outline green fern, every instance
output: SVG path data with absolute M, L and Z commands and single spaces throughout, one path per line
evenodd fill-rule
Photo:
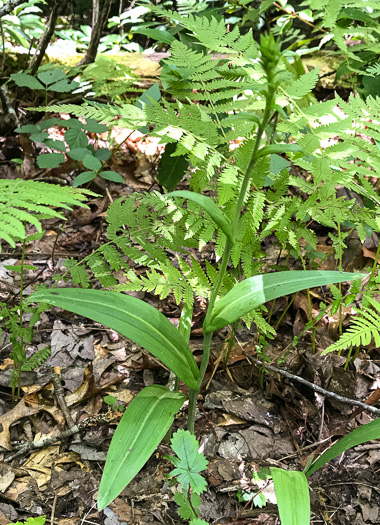
M 22 364 L 21 369 L 23 371 L 31 371 L 36 369 L 40 366 L 47 360 L 50 355 L 51 351 L 50 348 L 44 348 L 39 350 L 31 356 Z
M 87 207 L 84 203 L 88 196 L 96 194 L 89 191 L 76 189 L 34 181 L 25 181 L 17 179 L 15 180 L 0 180 L 0 237 L 14 247 L 16 242 L 25 238 L 26 236 L 25 224 L 29 223 L 36 227 L 38 233 L 42 231 L 41 220 L 56 217 L 66 219 L 56 208 L 72 209 L 72 207 L 78 205 Z
M 358 311 L 357 316 L 351 320 L 351 324 L 345 333 L 340 337 L 338 341 L 329 346 L 324 353 L 328 353 L 334 351 L 340 351 L 354 347 L 364 346 L 369 345 L 373 337 L 376 347 L 380 346 L 380 304 L 374 299 L 370 297 L 367 297 L 368 306 Z
M 273 117 L 259 146 L 258 159 L 244 199 L 244 208 L 231 256 L 231 264 L 220 294 L 226 293 L 241 276 L 249 277 L 262 271 L 265 255 L 261 249 L 261 243 L 274 234 L 281 246 L 300 255 L 300 238 L 304 239 L 311 250 L 316 250 L 317 238 L 309 226 L 313 221 L 331 230 L 356 229 L 362 242 L 369 233 L 380 229 L 380 207 L 363 206 L 357 194 L 379 204 L 379 199 L 367 177 L 380 171 L 380 133 L 376 122 L 380 119 L 380 99 L 369 97 L 365 100 L 353 95 L 346 102 L 337 95 L 331 101 L 318 103 L 311 92 L 318 81 L 318 69 L 307 71 L 298 58 L 292 64 L 284 57 L 272 73 L 278 87 L 273 108 Z M 81 107 L 63 105 L 49 109 L 110 122 L 118 122 L 133 128 L 148 124 L 152 127 L 151 134 L 176 147 L 172 156 L 183 155 L 191 167 L 190 184 L 192 190 L 212 197 L 230 221 L 234 219 L 234 210 L 244 175 L 250 162 L 268 87 L 268 79 L 251 33 L 241 34 L 238 28 L 228 33 L 223 20 L 186 13 L 176 13 L 151 6 L 153 13 L 167 18 L 186 31 L 190 39 L 172 41 L 169 58 L 164 61 L 161 77 L 164 89 L 170 95 L 157 102 L 151 100 L 141 108 L 127 104 L 103 105 L 85 102 Z M 192 248 L 202 250 L 207 243 L 214 247 L 217 260 L 223 255 L 227 238 L 197 204 L 154 193 L 130 196 L 113 203 L 108 210 L 107 244 L 83 262 L 70 267 L 72 278 L 86 286 L 90 282 L 73 266 L 86 266 L 91 276 L 105 286 L 119 290 L 143 290 L 164 297 L 172 293 L 178 303 L 183 301 L 190 305 L 196 296 L 207 299 L 216 271 L 209 263 L 201 265 L 190 256 Z M 314 6 L 340 39 L 338 20 L 346 6 L 357 7 L 353 0 L 343 3 L 339 0 L 330 12 L 325 2 Z M 338 236 L 331 231 L 337 255 L 341 252 L 345 235 Z M 352 199 L 336 195 L 337 184 L 354 193 Z M 233 151 L 230 142 L 246 137 Z M 269 334 L 269 328 L 261 323 L 261 330 Z M 257 313 L 250 316 L 259 324 Z M 325 146 L 327 140 L 334 140 L 333 145 Z M 173 252 L 178 257 L 173 266 Z M 132 260 L 135 268 L 128 269 Z

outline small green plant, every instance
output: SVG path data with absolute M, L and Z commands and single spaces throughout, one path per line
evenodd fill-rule
M 40 516 L 38 517 L 28 517 L 25 522 L 20 522 L 20 521 L 12 523 L 7 524 L 10 525 L 44 525 L 46 521 L 46 516 Z
M 335 185 L 342 184 L 376 202 L 376 193 L 366 178 L 379 159 L 378 147 L 350 131 L 362 125 L 366 114 L 380 114 L 377 101 L 352 97 L 348 103 L 339 98 L 318 105 L 310 92 L 318 80 L 318 69 L 306 72 L 299 60 L 290 65 L 273 35 L 264 35 L 258 45 L 250 33 L 240 34 L 239 30 L 226 31 L 224 20 L 203 16 L 184 16 L 152 6 L 152 11 L 187 29 L 192 38 L 187 43 L 174 39 L 161 73 L 162 86 L 172 95 L 172 101 L 146 95 L 139 105 L 104 106 L 95 104 L 52 106 L 50 110 L 63 111 L 86 118 L 93 118 L 135 128 L 150 127 L 170 148 L 173 170 L 160 180 L 165 188 L 173 190 L 186 171 L 177 169 L 176 159 L 181 156 L 192 168 L 190 191 L 175 191 L 166 195 L 150 194 L 114 202 L 108 214 L 110 240 L 86 261 L 101 284 L 113 291 L 85 289 L 89 285 L 84 268 L 70 262 L 70 272 L 77 282 L 84 281 L 84 289 L 63 288 L 36 292 L 30 300 L 45 302 L 90 318 L 111 328 L 142 346 L 163 362 L 189 388 L 188 429 L 193 434 L 197 399 L 209 361 L 211 342 L 215 331 L 243 319 L 255 322 L 262 332 L 272 329 L 262 316 L 263 306 L 269 301 L 307 288 L 358 279 L 362 274 L 308 270 L 299 242 L 302 237 L 315 251 L 318 238 L 307 226 L 313 221 L 336 232 L 347 220 L 356 228 L 361 240 L 378 227 L 376 210 L 336 195 Z M 99 491 L 98 506 L 102 510 L 124 489 L 146 462 L 171 426 L 186 397 L 176 389 L 154 385 L 143 389 L 127 407 L 112 439 Z M 303 270 L 262 273 L 260 243 L 274 232 L 281 246 L 291 247 L 301 260 Z M 145 302 L 117 292 L 137 289 L 155 293 L 164 299 L 171 291 L 182 310 L 178 331 L 164 315 Z M 200 296 L 207 301 L 203 331 L 203 355 L 199 368 L 189 347 L 189 337 L 194 299 Z M 280 509 L 286 508 L 281 490 L 282 481 L 289 478 L 289 486 L 308 503 L 306 475 L 301 472 L 279 474 L 272 472 Z M 212 242 L 220 262 L 216 268 L 207 262 L 204 269 L 195 259 L 189 264 L 189 249 L 203 246 Z M 117 286 L 111 271 L 127 267 L 125 255 L 150 268 L 142 277 L 127 269 L 128 283 Z M 291 522 L 285 514 L 283 524 L 307 524 L 311 521 L 307 505 L 302 502 L 299 520 Z M 344 141 L 325 148 L 320 144 L 338 132 L 344 136 Z M 311 175 L 305 178 L 290 174 L 290 161 Z M 231 152 L 230 145 L 238 137 L 247 137 L 240 146 Z M 380 435 L 379 420 L 367 428 L 374 434 Z M 227 54 L 229 58 L 214 62 L 212 52 Z M 167 256 L 168 249 L 179 254 L 175 262 Z M 366 438 L 364 433 L 352 433 L 354 440 Z M 377 138 L 377 130 L 370 128 L 368 134 Z M 292 187 L 298 187 L 302 196 L 293 194 Z M 338 104 L 344 114 L 335 112 Z
M 110 406 L 111 410 L 115 411 L 119 411 L 121 412 L 125 410 L 125 406 L 123 404 L 119 403 L 117 398 L 114 396 L 108 395 L 104 397 L 103 400 L 106 404 Z
M 188 346 L 189 329 L 192 312 L 192 300 L 184 301 L 186 315 L 182 318 L 178 330 L 159 312 L 148 304 L 133 297 L 114 292 L 85 289 L 55 289 L 37 292 L 30 300 L 46 302 L 88 317 L 114 329 L 149 350 L 157 357 L 181 380 L 190 388 L 189 398 L 188 429 L 193 433 L 197 398 L 208 365 L 213 332 L 235 322 L 272 299 L 307 288 L 361 277 L 356 274 L 347 274 L 339 272 L 297 271 L 255 275 L 239 282 L 237 278 L 227 283 L 227 265 L 235 259 L 236 244 L 247 216 L 244 210 L 249 186 L 258 184 L 258 170 L 262 168 L 266 155 L 286 151 L 300 152 L 300 146 L 282 144 L 262 145 L 264 132 L 275 109 L 275 95 L 283 76 L 277 69 L 281 56 L 278 45 L 272 36 L 263 36 L 260 45 L 260 68 L 266 80 L 260 90 L 264 104 L 261 118 L 254 120 L 254 136 L 240 152 L 241 173 L 236 172 L 236 183 L 239 190 L 228 206 L 232 221 L 223 209 L 225 203 L 217 205 L 210 197 L 191 191 L 175 192 L 168 195 L 164 199 L 180 198 L 196 204 L 210 219 L 213 227 L 223 239 L 222 258 L 218 270 L 209 269 L 212 282 L 203 330 L 204 334 L 203 358 L 199 369 Z M 99 492 L 98 508 L 103 508 L 116 497 L 142 467 L 171 426 L 174 416 L 185 400 L 184 394 L 159 386 L 150 386 L 141 391 L 130 404 L 123 416 L 111 444 Z M 200 127 L 198 117 L 205 119 L 205 129 L 211 129 L 211 119 L 194 104 L 188 109 L 197 116 L 196 123 L 191 121 L 188 125 Z M 141 111 L 138 107 L 126 107 L 135 115 L 151 109 L 158 111 L 157 103 L 151 98 Z M 167 122 L 161 122 L 166 130 L 172 119 L 172 108 L 168 108 Z M 157 284 L 155 293 L 169 294 L 170 286 L 164 289 Z M 202 146 L 196 154 L 204 157 L 209 146 Z M 243 51 L 254 44 L 250 40 L 241 44 Z M 120 259 L 114 251 L 116 268 L 120 263 Z M 189 118 L 186 112 L 180 113 L 181 118 Z M 143 207 L 136 212 L 145 214 Z M 273 222 L 266 228 L 273 229 Z M 214 140 L 222 141 L 222 135 Z M 166 113 L 160 111 L 160 118 Z M 143 247 L 144 241 L 138 237 Z M 228 191 L 234 191 L 231 185 Z
M 87 119 L 85 123 L 77 119 L 46 118 L 37 124 L 29 124 L 16 128 L 16 132 L 29 134 L 32 141 L 43 144 L 56 152 L 38 155 L 37 163 L 40 168 L 57 168 L 66 161 L 66 156 L 76 162 L 80 168 L 85 170 L 74 179 L 74 187 L 89 183 L 98 175 L 104 179 L 123 184 L 124 180 L 121 175 L 105 168 L 107 163 L 111 156 L 111 151 L 106 148 L 95 149 L 86 133 L 95 134 L 107 132 L 108 128 L 92 119 Z M 26 73 L 17 73 L 11 75 L 12 80 L 19 86 L 27 87 L 33 90 L 44 91 L 45 95 L 45 105 L 50 92 L 58 92 L 62 93 L 71 91 L 79 86 L 78 82 L 68 80 L 65 73 L 62 69 L 47 69 L 39 72 L 36 77 Z M 52 139 L 47 131 L 55 125 L 66 129 L 64 136 L 65 141 Z
M 252 471 L 252 478 L 253 482 L 257 485 L 258 489 L 250 492 L 243 490 L 238 490 L 236 495 L 239 502 L 247 504 L 248 502 L 253 504 L 256 508 L 257 507 L 261 508 L 265 506 L 267 502 L 267 497 L 262 493 L 263 483 L 267 482 L 272 479 L 270 471 L 266 468 L 262 468 L 257 471 L 255 470 Z
M 14 45 L 19 45 L 26 49 L 35 45 L 33 40 L 40 38 L 43 34 L 45 26 L 41 18 L 42 11 L 39 0 L 30 0 L 15 6 L 11 12 L 1 17 L 1 21 L 3 37 L 0 41 L 0 47 L 3 53 Z M 6 2 L 1 0 L 0 7 L 4 6 Z
M 28 243 L 38 240 L 43 237 L 42 220 L 53 218 L 65 218 L 59 208 L 71 210 L 73 206 L 85 206 L 84 201 L 88 196 L 96 195 L 92 192 L 33 181 L 17 180 L 0 180 L 0 238 L 15 247 L 17 241 L 22 243 L 20 264 L 4 267 L 10 271 L 14 271 L 20 275 L 19 305 L 15 306 L 10 306 L 4 303 L 0 303 L 0 317 L 3 325 L 10 334 L 9 338 L 12 345 L 11 357 L 15 363 L 12 372 L 12 397 L 14 401 L 16 390 L 19 398 L 21 372 L 34 369 L 41 365 L 48 357 L 51 351 L 47 348 L 42 349 L 27 359 L 26 347 L 33 337 L 33 328 L 39 319 L 42 312 L 47 308 L 41 303 L 37 308 L 26 304 L 24 296 L 25 272 L 29 270 L 37 270 L 36 266 L 25 264 L 25 250 Z M 30 235 L 27 234 L 27 228 L 31 224 L 38 232 Z M 25 314 L 31 315 L 30 320 L 25 322 Z
M 199 473 L 207 469 L 208 462 L 203 453 L 199 453 L 199 444 L 194 435 L 187 431 L 180 429 L 173 436 L 171 440 L 171 446 L 177 456 L 166 456 L 173 464 L 175 468 L 168 476 L 168 478 L 176 481 L 182 489 L 174 494 L 174 500 L 179 507 L 178 512 L 181 518 L 189 521 L 191 525 L 209 525 L 203 520 L 199 519 L 200 514 L 199 507 L 201 503 L 200 494 L 206 490 L 207 486 L 207 482 Z

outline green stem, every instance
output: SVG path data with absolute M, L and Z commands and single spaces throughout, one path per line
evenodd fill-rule
M 20 351 L 23 352 L 24 343 L 23 324 L 23 297 L 24 277 L 24 273 L 25 251 L 26 243 L 24 239 L 22 246 L 20 280 L 20 291 L 19 314 L 20 342 Z M 14 349 L 15 358 L 14 356 L 14 365 L 12 383 L 12 404 L 15 400 L 15 390 L 17 384 L 17 398 L 20 399 L 21 387 L 21 373 L 23 357 L 22 355 L 17 355 L 18 352 L 16 346 Z M 24 223 L 24 227 L 26 228 L 26 223 Z
M 249 163 L 241 186 L 232 224 L 232 239 L 236 238 L 241 214 L 246 194 L 253 170 L 257 161 L 257 153 L 259 149 L 263 133 L 268 123 L 275 96 L 275 86 L 268 82 L 268 92 L 266 98 L 266 105 L 261 123 L 258 128 L 255 142 Z M 190 397 L 188 413 L 188 428 L 190 432 L 194 433 L 194 427 L 196 404 L 196 399 L 200 389 L 209 361 L 213 332 L 204 333 L 203 354 L 198 379 L 198 389 L 190 392 Z M 228 264 L 230 260 L 233 245 L 231 241 L 227 239 L 225 248 L 220 265 L 218 275 L 214 286 L 211 292 L 206 315 L 203 327 L 204 332 L 212 317 L 214 307 L 226 274 Z

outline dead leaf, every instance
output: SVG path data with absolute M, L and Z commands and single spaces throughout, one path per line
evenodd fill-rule
M 38 413 L 42 409 L 39 407 L 33 407 L 27 406 L 23 398 L 15 407 L 0 417 L 0 446 L 8 450 L 12 450 L 10 439 L 10 435 L 9 430 L 11 425 L 15 422 L 22 418 Z

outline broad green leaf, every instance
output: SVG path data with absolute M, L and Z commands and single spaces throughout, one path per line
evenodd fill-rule
M 186 198 L 201 205 L 204 210 L 209 214 L 211 218 L 214 222 L 223 232 L 230 240 L 234 244 L 234 240 L 232 234 L 231 224 L 229 219 L 225 215 L 217 205 L 210 197 L 189 191 L 184 190 L 182 191 L 175 191 L 167 194 L 166 196 L 170 197 L 170 196 Z
M 62 80 L 49 86 L 49 90 L 61 93 L 64 93 L 72 91 L 77 88 L 80 84 L 79 83 L 74 81 L 70 82 L 69 82 L 65 79 Z
M 283 469 L 271 467 L 270 469 L 273 479 L 279 513 L 282 525 L 310 525 L 310 504 L 309 489 L 307 479 L 304 473 L 299 471 L 287 471 Z
M 71 150 L 73 149 L 80 148 L 85 148 L 88 144 L 88 139 L 85 133 L 79 128 L 69 128 L 65 133 L 65 139 Z
M 150 99 L 151 98 L 156 101 L 156 102 L 160 100 L 161 96 L 160 89 L 159 90 L 159 85 L 157 82 L 154 84 L 140 96 L 136 102 L 136 107 L 140 109 L 143 109 L 144 105 L 145 104 L 149 106 L 149 107 L 153 105 Z
M 199 518 L 195 518 L 190 521 L 190 525 L 210 525 L 204 520 Z
M 89 149 L 85 148 L 73 148 L 75 149 L 71 149 L 68 153 L 68 156 L 77 161 L 83 161 L 86 156 L 90 154 L 90 153 Z
M 329 271 L 288 271 L 254 276 L 244 280 L 239 283 L 221 299 L 216 302 L 214 310 L 209 325 L 204 328 L 205 333 L 214 331 L 234 322 L 255 308 L 271 300 L 309 288 L 347 281 L 360 278 L 365 276 L 365 274 L 348 273 Z
M 194 492 L 198 494 L 207 489 L 207 482 L 199 473 L 207 468 L 208 462 L 203 453 L 199 453 L 199 443 L 193 434 L 186 430 L 180 429 L 172 436 L 171 443 L 172 448 L 178 457 L 171 456 L 167 456 L 172 462 L 176 468 L 168 475 L 171 477 L 176 477 L 182 489 L 185 493 L 189 485 Z
M 170 143 L 165 146 L 165 150 L 160 160 L 160 168 L 157 177 L 158 182 L 169 191 L 173 190 L 184 176 L 188 168 L 189 164 L 185 156 L 181 155 L 173 157 L 171 156 L 176 150 L 176 143 Z
M 186 302 L 184 302 L 181 314 L 179 323 L 178 330 L 188 343 L 190 339 L 191 329 L 191 325 L 193 313 L 193 306 L 191 306 Z
M 75 118 L 71 118 L 66 120 L 62 119 L 61 118 L 60 124 L 61 126 L 66 128 L 83 129 L 84 125 L 84 124 L 77 119 Z
M 111 503 L 139 472 L 163 438 L 173 422 L 175 414 L 178 412 L 186 398 L 182 393 L 169 391 L 166 387 L 155 385 L 144 389 L 134 398 L 125 411 L 112 439 L 99 489 L 98 500 L 98 509 L 101 510 Z
M 143 347 L 157 357 L 185 383 L 191 388 L 196 389 L 198 386 L 197 382 L 198 370 L 195 360 L 185 340 L 174 326 L 163 314 L 147 303 L 131 296 L 115 292 L 84 289 L 59 288 L 50 290 L 42 290 L 30 296 L 31 301 L 43 302 L 51 304 L 91 319 L 104 325 L 118 332 Z
M 44 130 L 54 126 L 57 124 L 59 124 L 63 121 L 61 119 L 57 118 L 49 118 L 44 120 L 43 120 L 38 123 L 38 128 L 39 126 L 40 130 Z
M 96 176 L 96 172 L 92 171 L 86 171 L 84 172 L 83 172 L 74 179 L 73 183 L 73 187 L 77 187 L 88 182 L 92 181 Z
M 40 127 L 36 125 L 32 124 L 28 124 L 20 127 L 18 127 L 14 130 L 18 133 L 36 133 L 40 131 Z
M 55 149 L 62 152 L 66 152 L 66 146 L 63 141 L 51 139 L 46 139 L 45 141 L 44 139 L 44 144 L 50 148 Z
M 65 156 L 61 153 L 47 153 L 49 154 L 44 154 L 40 155 L 37 159 L 37 163 L 40 168 L 55 168 L 65 161 Z
M 88 154 L 84 157 L 83 161 L 83 165 L 88 169 L 90 170 L 97 171 L 102 167 L 102 165 L 101 161 L 93 156 L 92 156 L 89 151 Z
M 54 70 L 49 70 L 40 72 L 37 76 L 40 81 L 49 86 L 49 85 L 57 82 L 66 78 L 66 76 L 63 70 L 59 69 L 52 69 Z
M 43 142 L 49 137 L 49 133 L 45 132 L 38 132 L 30 135 L 30 139 L 35 142 Z
M 325 464 L 344 452 L 349 449 L 362 443 L 380 438 L 380 418 L 377 419 L 369 423 L 365 424 L 351 432 L 346 436 L 341 439 L 325 452 L 308 468 L 305 473 L 308 477 Z
M 99 148 L 95 153 L 95 157 L 102 161 L 106 161 L 110 158 L 111 154 L 111 152 L 109 149 L 105 148 Z
M 123 184 L 125 184 L 125 180 L 123 178 L 119 173 L 111 171 L 104 171 L 99 173 L 100 176 L 105 179 L 108 180 L 118 183 Z
M 161 43 L 165 43 L 170 45 L 175 39 L 168 31 L 159 29 L 139 28 L 138 28 L 134 30 L 134 33 L 142 34 L 147 36 Z
M 108 128 L 105 124 L 100 124 L 96 121 L 94 119 L 88 118 L 85 125 L 83 127 L 85 130 L 91 133 L 102 133 L 107 132 Z
M 44 89 L 44 87 L 36 78 L 31 75 L 24 73 L 18 73 L 14 74 L 10 74 L 12 79 L 18 86 L 23 87 L 27 87 L 31 89 Z

